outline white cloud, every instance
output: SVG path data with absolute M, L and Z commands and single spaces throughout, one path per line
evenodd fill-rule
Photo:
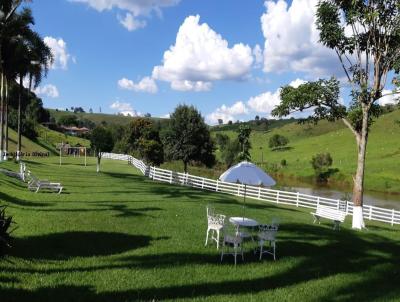
M 268 91 L 261 94 L 257 96 L 253 97 L 250 98 L 247 103 L 251 110 L 258 113 L 266 113 L 270 114 L 274 107 L 280 104 L 281 99 L 280 98 L 280 91 L 279 89 L 274 92 L 270 92 Z
M 126 13 L 125 17 L 118 17 L 120 24 L 121 24 L 129 31 L 133 31 L 137 29 L 145 27 L 147 23 L 145 22 L 147 21 L 139 20 L 136 18 L 130 13 Z
M 247 114 L 248 110 L 246 106 L 243 102 L 239 101 L 233 105 L 229 107 L 225 105 L 225 104 L 218 108 L 213 112 L 209 114 L 208 114 L 206 118 L 209 123 L 214 124 L 218 123 L 218 119 L 222 119 L 224 123 L 227 123 L 229 120 L 234 121 L 238 115 Z
M 171 82 L 171 87 L 173 90 L 184 91 L 193 91 L 197 92 L 204 91 L 208 91 L 212 88 L 212 83 L 210 82 L 196 81 L 191 81 L 187 80 L 179 81 L 176 80 Z
M 262 50 L 259 44 L 256 44 L 252 51 L 253 54 L 255 59 L 255 67 L 257 68 L 261 67 L 261 66 L 263 62 L 263 55 Z
M 209 90 L 212 86 L 212 82 L 218 80 L 239 80 L 245 78 L 249 73 L 251 69 L 253 61 L 252 51 L 250 47 L 241 43 L 233 45 L 230 49 L 226 40 L 225 40 L 205 23 L 199 25 L 200 15 L 187 17 L 180 27 L 176 37 L 175 45 L 172 45 L 169 50 L 165 51 L 163 58 L 163 65 L 155 66 L 152 75 L 154 79 L 170 82 L 172 89 L 186 91 L 190 90 L 199 91 Z
M 41 86 L 39 87 L 34 90 L 34 93 L 39 96 L 42 96 L 52 98 L 58 98 L 59 96 L 59 92 L 56 86 L 51 84 L 47 84 L 43 86 Z M 29 86 L 28 82 L 27 85 Z
M 134 83 L 133 81 L 126 78 L 123 78 L 118 81 L 118 86 L 122 89 L 130 90 L 138 92 L 142 92 L 155 93 L 159 90 L 153 78 L 147 77 L 142 78 L 138 83 Z
M 68 62 L 71 56 L 68 52 L 67 49 L 67 45 L 65 41 L 61 38 L 57 39 L 49 36 L 44 37 L 44 41 L 48 47 L 50 47 L 52 53 L 54 58 L 54 61 L 51 67 L 53 69 L 64 69 L 64 70 L 68 68 Z M 76 58 L 73 58 L 73 61 L 76 62 Z
M 281 101 L 280 96 L 280 88 L 272 92 L 268 91 L 254 97 L 251 97 L 247 102 L 248 107 L 253 111 L 257 113 L 261 113 L 266 114 L 271 118 L 270 114 L 273 109 L 278 105 L 279 105 Z M 296 88 L 302 84 L 307 82 L 303 80 L 298 78 L 289 83 L 290 86 Z
M 289 83 L 289 86 L 291 86 L 295 88 L 297 88 L 301 85 L 306 83 L 308 82 L 301 79 L 298 78 Z
M 116 111 L 117 111 L 117 113 L 127 116 L 134 116 L 132 117 L 140 116 L 141 114 L 135 110 L 133 108 L 131 104 L 129 103 L 117 101 L 114 101 L 110 106 L 110 108 Z
M 379 105 L 383 106 L 389 104 L 394 104 L 398 102 L 400 94 L 400 92 L 399 90 L 399 94 L 393 94 L 393 91 L 384 89 L 382 92 L 383 97 L 381 97 L 378 101 Z
M 338 64 L 336 54 L 331 50 L 319 43 L 319 33 L 315 25 L 315 20 L 316 6 L 319 0 L 293 0 L 289 7 L 287 2 L 283 0 L 276 1 L 265 1 L 266 11 L 261 18 L 262 30 L 265 38 L 264 57 L 264 72 L 282 72 L 286 71 L 305 72 L 309 77 L 313 77 L 325 76 L 335 74 L 337 75 L 342 74 L 340 65 Z
M 118 16 L 119 22 L 126 28 L 130 31 L 145 27 L 147 22 L 142 18 L 148 18 L 153 13 L 161 17 L 161 8 L 177 5 L 181 0 L 69 0 L 72 2 L 84 3 L 96 10 L 100 12 L 116 9 L 121 12 L 125 13 L 125 17 Z

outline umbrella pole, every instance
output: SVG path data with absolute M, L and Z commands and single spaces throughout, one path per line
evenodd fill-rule
M 243 207 L 243 219 L 244 221 L 245 213 L 245 205 L 246 191 L 246 183 L 244 186 L 244 192 Z

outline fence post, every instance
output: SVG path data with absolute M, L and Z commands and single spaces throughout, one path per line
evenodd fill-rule
M 277 198 L 276 202 L 278 205 L 279 201 L 280 191 L 277 191 Z
M 320 197 L 317 197 L 317 207 L 319 207 L 320 199 Z
M 369 210 L 370 208 L 369 215 L 369 220 L 373 219 L 372 218 L 372 206 L 370 206 Z
M 296 207 L 299 207 L 299 192 L 297 192 L 296 205 Z
M 237 196 L 240 196 L 240 184 L 237 184 L 238 188 Z
M 173 172 L 171 170 L 170 172 L 170 184 L 172 184 L 172 178 L 173 174 L 172 176 Z
M 261 199 L 261 187 L 259 187 L 258 194 L 258 199 Z
M 394 224 L 394 217 L 395 211 L 396 210 L 392 209 L 392 215 L 391 226 L 395 225 Z
M 204 187 L 204 176 L 202 179 L 202 190 Z
M 219 180 L 217 180 L 216 183 L 216 192 L 218 192 L 219 184 Z

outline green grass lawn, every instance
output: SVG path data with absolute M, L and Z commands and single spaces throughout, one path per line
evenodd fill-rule
M 367 222 L 368 230 L 359 233 L 350 229 L 351 217 L 347 219 L 340 232 L 332 230 L 332 224 L 326 221 L 319 225 L 313 225 L 309 210 L 290 207 L 278 207 L 272 204 L 248 200 L 246 215 L 262 222 L 270 222 L 273 217 L 280 217 L 281 223 L 277 245 L 277 262 L 267 256 L 260 262 L 251 252 L 245 253 L 245 262 L 234 267 L 232 258 L 227 257 L 221 264 L 215 246 L 204 247 L 206 227 L 205 206 L 212 203 L 218 212 L 235 217 L 242 213 L 242 201 L 232 196 L 154 182 L 142 176 L 132 167 L 123 162 L 103 160 L 102 173 L 96 175 L 94 159 L 89 160 L 89 166 L 85 167 L 72 158 L 62 167 L 57 166 L 58 159 L 54 157 L 38 162 L 28 162 L 27 166 L 39 177 L 61 182 L 65 187 L 63 194 L 29 192 L 24 184 L 0 174 L 0 204 L 8 204 L 8 211 L 18 224 L 11 254 L 0 261 L 0 302 L 19 301 L 39 302 L 48 301 L 108 301 L 235 301 L 394 301 L 400 298 L 400 227 Z M 0 166 L 16 170 L 17 166 L 9 162 Z

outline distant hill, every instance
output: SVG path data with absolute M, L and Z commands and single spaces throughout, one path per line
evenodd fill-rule
M 93 122 L 97 125 L 104 123 L 110 124 L 125 125 L 132 121 L 135 117 L 126 116 L 113 114 L 95 113 L 76 113 L 69 111 L 63 111 L 52 109 L 48 109 L 52 118 L 53 116 L 57 122 L 61 116 L 74 114 L 75 115 L 82 119 L 87 119 Z M 165 122 L 169 120 L 167 119 L 159 118 L 155 117 L 151 117 L 152 120 L 156 121 Z
M 312 156 L 318 153 L 330 152 L 334 160 L 333 167 L 339 170 L 333 177 L 334 182 L 349 187 L 352 183 L 352 175 L 355 174 L 357 153 L 354 137 L 341 121 L 332 123 L 323 121 L 316 125 L 307 124 L 303 125 L 293 122 L 277 127 L 273 127 L 265 131 L 253 131 L 251 135 L 251 151 L 252 161 L 261 164 L 269 172 L 284 176 L 309 180 L 313 177 L 314 173 L 310 163 Z M 372 125 L 367 148 L 367 155 L 365 184 L 367 189 L 372 190 L 400 193 L 400 175 L 399 171 L 400 161 L 400 110 L 398 109 L 392 112 L 384 114 Z M 289 148 L 284 151 L 271 151 L 268 147 L 268 141 L 273 134 L 285 135 L 289 140 Z M 230 130 L 221 131 L 232 137 L 237 137 L 237 132 Z M 282 166 L 282 160 L 286 160 L 288 166 Z M 220 130 L 213 129 L 214 136 Z

